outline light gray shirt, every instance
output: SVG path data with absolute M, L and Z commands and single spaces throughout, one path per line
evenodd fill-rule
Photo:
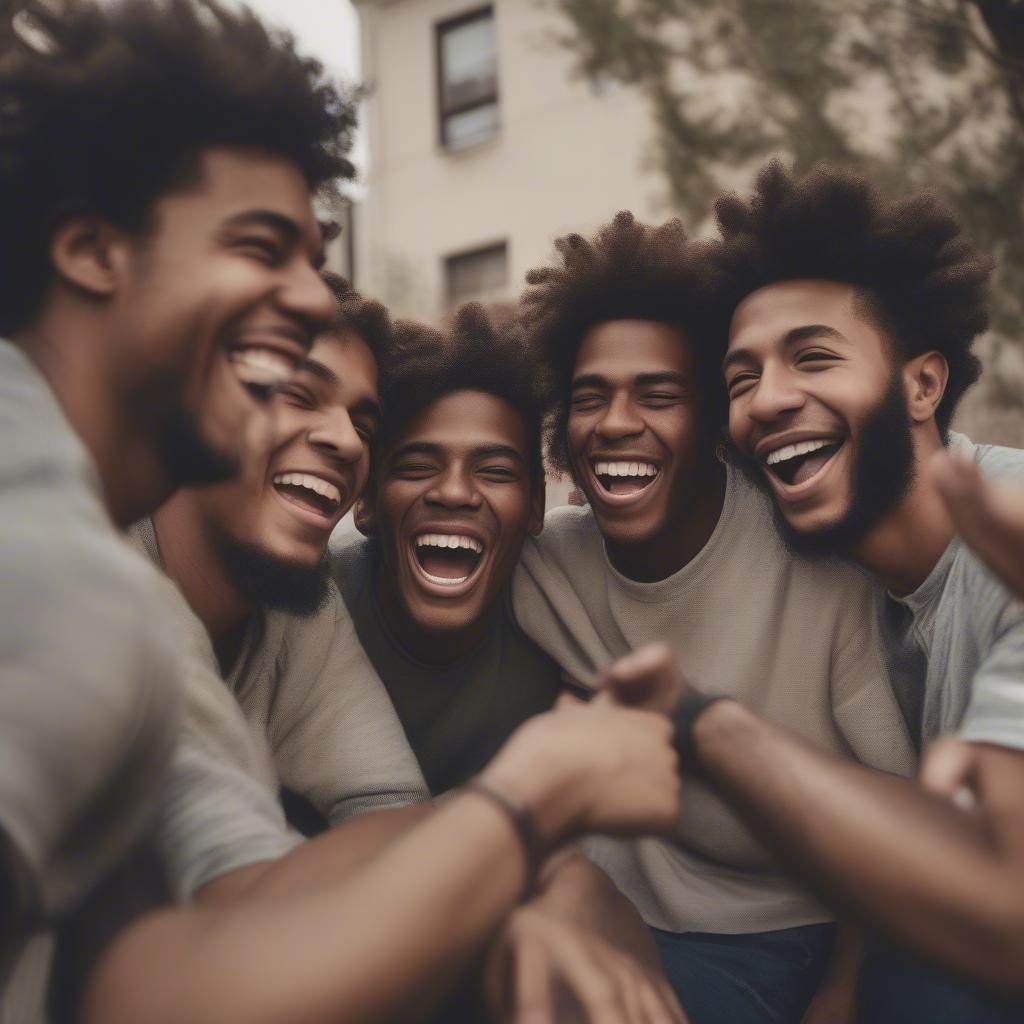
M 514 611 L 522 628 L 583 684 L 608 662 L 647 642 L 664 639 L 677 651 L 683 672 L 706 692 L 732 696 L 834 754 L 892 772 L 910 773 L 914 762 L 911 744 L 882 662 L 874 617 L 875 587 L 863 572 L 837 560 L 807 560 L 790 556 L 776 530 L 769 498 L 729 467 L 723 511 L 707 544 L 687 565 L 663 581 L 641 584 L 620 575 L 608 561 L 604 543 L 589 508 L 562 508 L 549 512 L 541 538 L 527 543 L 513 586 Z M 687 779 L 683 813 L 672 841 L 589 840 L 588 850 L 652 925 L 668 930 L 737 933 L 779 929 L 827 919 L 828 915 L 797 885 L 785 877 L 735 814 L 702 784 Z
M 19 349 L 0 339 L 0 659 L 0 830 L 14 858 L 18 889 L 0 894 L 7 936 L 0 936 L 0 980 L 32 927 L 71 907 L 128 849 L 150 824 L 153 790 L 169 756 L 175 730 L 180 680 L 176 639 L 163 613 L 166 583 L 115 529 L 104 506 L 96 468 L 37 369 Z
M 332 583 L 325 606 L 309 618 L 261 609 L 252 619 L 240 653 L 225 680 L 222 676 L 206 629 L 177 590 L 177 612 L 190 639 L 184 724 L 161 809 L 160 842 L 173 889 L 181 900 L 188 900 L 206 883 L 227 872 L 284 855 L 303 839 L 286 825 L 277 795 L 282 784 L 310 800 L 332 825 L 361 811 L 408 803 L 427 797 L 426 786 L 386 691 L 360 645 L 344 602 Z M 159 565 L 159 552 L 150 520 L 134 527 L 135 542 Z
M 964 739 L 1024 750 L 1024 604 L 1013 597 L 959 538 L 954 538 L 919 589 L 905 597 L 886 596 L 883 611 L 886 645 L 894 661 L 894 682 L 905 706 L 921 709 L 921 738 L 925 743 L 943 733 L 958 731 Z M 974 459 L 984 477 L 1017 480 L 1024 478 L 1024 451 L 971 443 L 965 436 L 953 434 L 951 438 L 951 450 Z

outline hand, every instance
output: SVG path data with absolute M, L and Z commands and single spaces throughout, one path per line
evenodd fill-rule
M 853 1024 L 857 1019 L 855 997 L 855 986 L 824 986 L 816 992 L 803 1016 L 801 1024 Z
M 517 730 L 482 775 L 486 781 L 528 808 L 540 838 L 550 849 L 569 836 L 587 832 L 640 835 L 669 832 L 678 817 L 681 787 L 671 721 L 663 714 L 593 702 L 586 704 L 570 700 L 560 701 L 556 710 L 531 718 Z
M 1019 597 L 1024 597 L 1024 488 L 1018 485 L 984 479 L 973 461 L 939 452 L 930 462 L 928 471 L 963 539 L 994 573 Z
M 955 736 L 946 736 L 932 743 L 925 752 L 920 771 L 920 782 L 925 789 L 944 797 L 966 810 L 973 808 L 977 800 L 979 785 L 978 775 L 979 753 L 976 744 L 964 741 Z
M 517 1024 L 549 1024 L 568 1020 L 600 1024 L 683 1024 L 687 1020 L 664 977 L 587 931 L 530 905 L 513 912 L 490 952 L 484 970 L 485 997 L 490 1011 L 497 1021 L 513 1021 Z M 578 1009 L 578 1015 L 567 1015 L 570 1006 Z
M 617 660 L 601 673 L 596 682 L 599 692 L 596 701 L 605 701 L 670 714 L 675 708 L 688 685 L 680 669 L 675 655 L 666 643 L 656 642 L 644 646 Z

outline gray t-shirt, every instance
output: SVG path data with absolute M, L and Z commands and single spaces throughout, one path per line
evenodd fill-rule
M 919 711 L 921 740 L 925 743 L 943 733 L 958 731 L 964 739 L 1024 750 L 1024 603 L 1014 598 L 960 539 L 954 538 L 919 589 L 905 597 L 885 596 L 882 600 L 883 634 L 892 663 L 894 684 L 905 708 Z M 1024 478 L 1024 450 L 972 444 L 965 436 L 951 435 L 951 450 L 974 459 L 984 477 L 1018 480 Z
M 172 886 L 179 898 L 187 901 L 206 883 L 231 870 L 284 855 L 302 839 L 286 825 L 278 797 L 281 784 L 308 799 L 332 824 L 362 811 L 425 799 L 427 790 L 387 694 L 362 650 L 343 601 L 332 584 L 324 607 L 308 618 L 261 609 L 250 622 L 241 651 L 224 679 L 204 626 L 177 590 L 177 613 L 188 633 L 191 646 L 186 683 L 185 722 L 161 807 L 160 842 Z M 159 551 L 151 522 L 145 519 L 132 530 L 137 544 L 159 565 Z
M 0 907 L 0 983 L 28 932 L 74 905 L 150 825 L 153 790 L 169 756 L 175 730 L 180 685 L 176 641 L 163 614 L 166 583 L 115 529 L 104 506 L 96 469 L 40 373 L 19 349 L 0 339 L 0 678 L 0 833 L 14 864 L 5 871 Z
M 910 773 L 914 762 L 911 744 L 882 662 L 873 612 L 876 588 L 864 573 L 837 560 L 806 560 L 790 556 L 777 532 L 769 498 L 730 467 L 722 513 L 708 543 L 685 567 L 663 581 L 637 584 L 612 568 L 590 509 L 562 508 L 549 513 L 540 539 L 528 542 L 513 584 L 513 603 L 519 625 L 583 684 L 609 661 L 648 641 L 665 640 L 677 651 L 683 671 L 707 692 L 737 697 L 766 718 L 783 725 L 834 754 L 893 772 Z M 683 813 L 672 843 L 657 839 L 588 841 L 588 851 L 633 901 L 649 924 L 672 931 L 749 932 L 784 928 L 827 919 L 827 914 L 796 884 L 783 875 L 736 815 L 701 783 L 687 779 Z

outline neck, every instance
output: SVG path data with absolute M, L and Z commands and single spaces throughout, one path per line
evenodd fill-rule
M 943 445 L 932 420 L 924 427 L 914 430 L 914 474 L 909 490 L 902 500 L 879 520 L 852 552 L 853 559 L 869 571 L 895 595 L 904 596 L 916 590 L 926 579 L 954 537 L 955 531 L 952 521 L 938 492 L 923 468 L 933 453 L 942 450 Z
M 145 419 L 134 415 L 129 401 L 119 392 L 117 368 L 107 365 L 107 326 L 94 318 L 58 308 L 49 311 L 39 322 L 13 339 L 39 369 L 71 425 L 95 461 L 110 517 L 120 526 L 126 526 L 151 511 L 171 493 L 172 486 L 163 467 Z
M 418 661 L 436 668 L 441 668 L 454 664 L 471 654 L 482 643 L 493 617 L 493 606 L 466 627 L 455 630 L 430 629 L 417 622 L 409 615 L 386 575 L 379 567 L 376 573 L 375 595 L 380 613 L 392 636 L 406 654 Z
M 708 475 L 697 487 L 698 497 L 686 508 L 684 517 L 653 538 L 636 543 L 622 544 L 606 541 L 606 548 L 610 562 L 622 575 L 637 582 L 656 582 L 669 577 L 684 567 L 702 550 L 716 527 L 723 507 L 726 481 L 725 467 L 716 461 Z
M 206 525 L 194 490 L 182 489 L 156 511 L 153 518 L 165 572 L 176 583 L 190 606 L 206 628 L 224 662 L 223 650 L 230 645 L 254 609 L 253 603 L 244 596 L 228 575 L 218 555 L 214 541 Z

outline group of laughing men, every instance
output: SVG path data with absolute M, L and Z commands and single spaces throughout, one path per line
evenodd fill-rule
M 1024 989 L 1024 605 L 1024 502 L 1013 490 L 1024 456 L 950 431 L 955 406 L 980 371 L 971 344 L 985 328 L 988 263 L 933 196 L 883 197 L 862 177 L 824 165 L 801 178 L 773 161 L 747 195 L 719 198 L 715 239 L 691 241 L 677 220 L 650 227 L 621 212 L 592 238 L 567 234 L 512 311 L 462 306 L 442 330 L 399 320 L 321 271 L 323 236 L 311 199 L 345 173 L 352 105 L 251 14 L 200 0 L 26 3 L 0 30 L 0 886 L 0 1020 L 130 1024 L 309 1024 L 427 1019 L 722 1024 L 1020 1020 Z M 582 502 L 544 514 L 545 466 L 570 473 Z M 328 544 L 349 509 L 361 534 Z

